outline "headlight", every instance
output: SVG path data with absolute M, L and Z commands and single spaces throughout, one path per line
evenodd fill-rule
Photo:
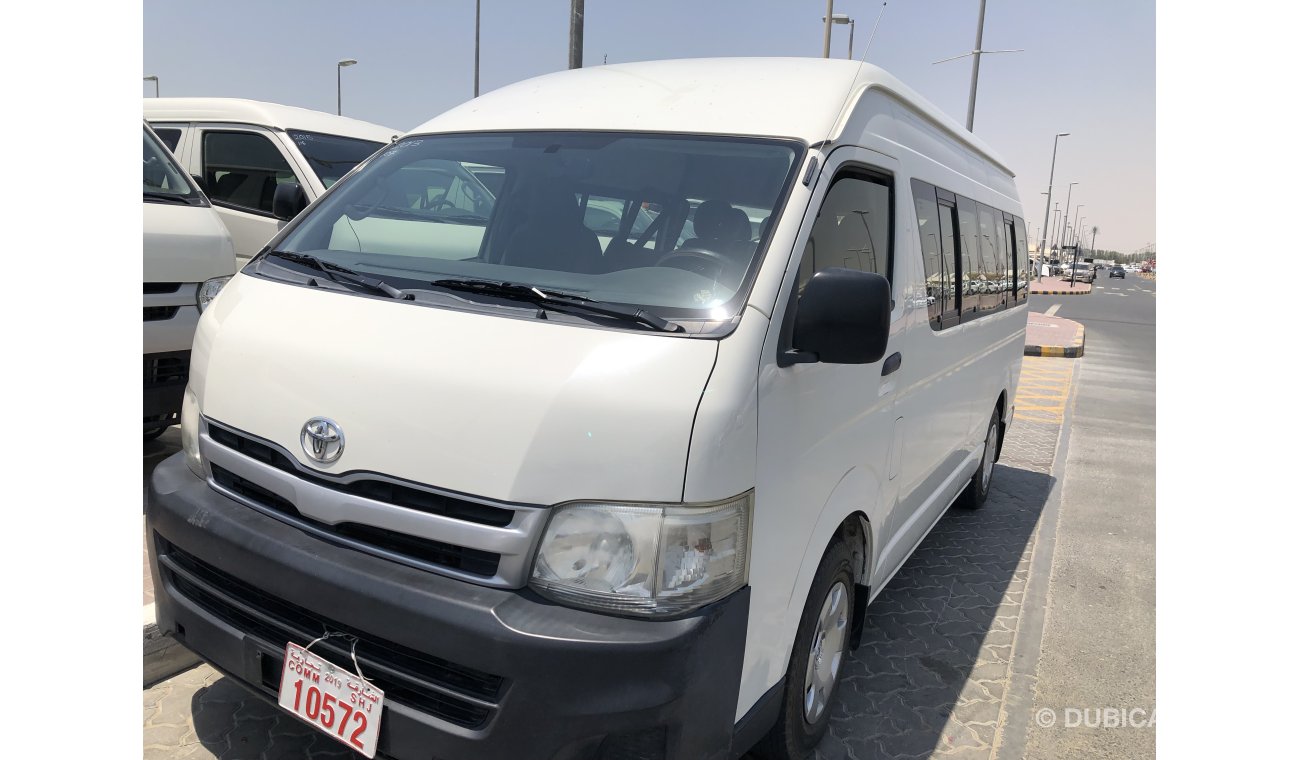
M 231 278 L 231 276 L 223 276 L 207 280 L 200 285 L 197 294 L 197 308 L 201 314 L 206 308 L 217 296 L 223 287 Z
M 186 462 L 192 472 L 201 479 L 206 480 L 207 476 L 204 470 L 204 463 L 199 448 L 199 416 L 200 412 L 196 395 L 188 386 L 184 393 L 181 415 L 181 440 Z
M 722 598 L 747 584 L 750 515 L 753 495 L 748 493 L 726 501 L 702 505 L 663 505 L 575 503 L 555 508 L 533 565 L 532 584 L 539 592 L 560 601 L 603 611 L 653 616 L 679 614 Z

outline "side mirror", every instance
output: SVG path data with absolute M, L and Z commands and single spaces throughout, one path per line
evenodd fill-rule
M 206 195 L 210 194 L 207 184 L 201 175 L 195 174 L 191 174 L 190 176 L 195 185 Z
M 307 206 L 307 200 L 305 194 L 300 185 L 296 183 L 285 183 L 277 185 L 273 195 L 272 212 L 276 218 L 286 221 L 291 220 Z
M 797 363 L 818 362 L 838 364 L 869 364 L 880 360 L 885 354 L 889 336 L 891 301 L 890 286 L 887 279 L 879 274 L 840 268 L 829 268 L 814 275 L 805 287 L 797 305 L 791 337 L 792 349 L 783 353 L 778 364 L 782 366 Z

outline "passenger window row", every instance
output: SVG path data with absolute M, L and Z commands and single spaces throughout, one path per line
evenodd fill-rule
M 1029 257 L 1025 224 L 1022 218 L 913 178 L 912 189 L 924 265 L 929 319 L 932 329 L 941 330 L 1028 301 Z

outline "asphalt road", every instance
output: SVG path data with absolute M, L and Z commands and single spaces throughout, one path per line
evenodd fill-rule
M 1034 697 L 1023 756 L 1029 758 L 1134 758 L 1155 756 L 1155 729 L 1149 725 L 1155 708 L 1155 504 L 1156 282 L 1130 275 L 1124 279 L 1100 278 L 1089 296 L 1032 296 L 1029 308 L 1081 322 L 1086 328 L 1085 354 L 1078 362 L 1074 404 L 1068 422 L 1070 430 L 1037 676 L 1030 679 Z

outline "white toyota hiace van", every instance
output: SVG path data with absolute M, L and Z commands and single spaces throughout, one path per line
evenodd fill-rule
M 144 98 L 144 116 L 190 174 L 197 178 L 235 240 L 238 267 L 243 267 L 285 223 L 360 162 L 396 137 L 398 131 L 363 121 L 312 110 L 251 100 L 228 98 Z
M 869 65 L 822 59 L 720 59 L 636 63 L 567 71 L 504 87 L 435 118 L 369 159 L 287 227 L 227 285 L 200 322 L 183 416 L 183 449 L 152 476 L 147 522 L 160 626 L 233 678 L 359 752 L 402 758 L 649 758 L 804 757 L 824 733 L 844 661 L 862 629 L 865 610 L 951 504 L 983 504 L 1015 397 L 1027 317 L 1028 245 L 1013 175 L 992 150 L 886 72 Z M 498 168 L 500 192 L 480 206 L 450 196 L 438 179 L 461 166 Z
M 143 124 L 143 244 L 144 440 L 151 440 L 179 421 L 184 389 L 187 385 L 191 343 L 200 312 L 235 271 L 233 244 L 229 234 L 201 191 L 195 186 L 147 124 Z

